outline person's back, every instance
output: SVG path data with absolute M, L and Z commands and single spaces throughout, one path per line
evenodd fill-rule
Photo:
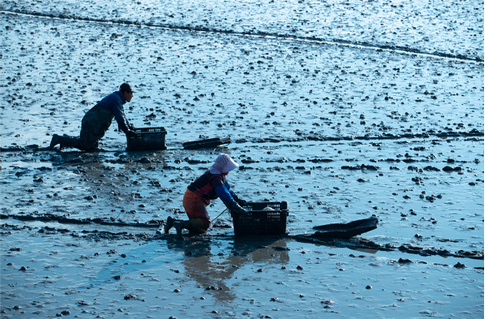
M 212 174 L 209 169 L 206 172 L 190 184 L 188 187 L 189 190 L 206 199 L 210 199 L 210 200 L 218 198 L 217 192 L 214 189 L 225 182 L 224 176 L 216 174 Z

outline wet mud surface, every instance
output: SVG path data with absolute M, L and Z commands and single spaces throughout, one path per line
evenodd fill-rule
M 117 1 L 111 2 L 87 1 L 3 1 L 0 7 L 0 44 L 1 50 L 0 145 L 1 318 L 51 318 L 55 317 L 218 318 L 420 318 L 424 317 L 483 318 L 483 2 L 380 1 L 354 2 L 282 1 L 244 2 L 216 1 L 210 5 L 187 1 L 162 5 L 149 1 Z M 168 215 L 185 219 L 181 200 L 188 184 L 205 171 L 220 152 L 228 153 L 242 166 L 228 176 L 232 188 L 246 200 L 289 202 L 288 235 L 280 238 L 234 238 L 230 214 L 222 214 L 205 235 L 177 237 L 159 232 Z M 112 126 L 102 141 L 101 151 L 92 153 L 47 149 L 52 133 L 78 135 L 82 115 L 101 98 L 117 89 L 121 81 L 130 81 L 138 92 L 124 110 L 136 127 L 161 126 L 167 128 L 166 151 L 126 152 L 126 138 Z M 363 219 L 374 215 L 380 220 L 377 229 L 347 240 L 312 238 L 313 226 Z M 215 149 L 186 150 L 182 143 L 212 137 L 230 138 L 232 142 Z M 209 207 L 213 219 L 225 209 L 220 200 Z

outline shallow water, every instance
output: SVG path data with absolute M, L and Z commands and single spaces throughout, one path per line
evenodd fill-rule
M 276 317 L 415 318 L 428 317 L 483 318 L 483 38 L 482 1 L 456 4 L 429 2 L 375 1 L 353 3 L 301 1 L 232 3 L 227 1 L 201 5 L 189 1 L 160 5 L 147 1 L 130 2 L 64 1 L 60 2 L 4 1 L 0 6 L 2 18 L 0 24 L 3 83 L 0 98 L 1 196 L 2 204 L 1 311 L 4 318 L 54 317 L 59 314 L 81 317 L 146 317 L 263 318 Z M 228 177 L 233 189 L 247 200 L 289 201 L 288 238 L 235 239 L 229 214 L 224 212 L 206 235 L 195 237 L 158 236 L 149 221 L 160 222 L 170 215 L 185 218 L 181 202 L 186 186 L 208 168 L 218 153 L 227 152 L 242 166 Z M 125 153 L 125 138 L 111 126 L 98 153 L 46 151 L 52 133 L 77 135 L 83 113 L 126 79 L 135 86 L 137 94 L 125 108 L 128 118 L 137 126 L 165 126 L 167 151 Z M 375 213 L 380 227 L 360 237 L 391 250 L 366 248 L 353 241 L 323 244 L 296 241 L 294 235 L 313 233 L 312 226 L 367 218 Z M 215 136 L 231 138 L 232 143 L 216 150 L 184 150 L 181 143 Z M 209 210 L 213 219 L 224 210 L 223 203 L 216 200 Z M 473 258 L 457 258 L 467 251 Z M 415 253 L 408 246 L 424 248 Z M 449 252 L 451 257 L 442 257 L 439 252 Z M 88 224 L 72 223 L 92 219 Z

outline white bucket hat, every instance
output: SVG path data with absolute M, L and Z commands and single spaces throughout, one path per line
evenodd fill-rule
M 214 163 L 210 168 L 210 173 L 215 174 L 224 174 L 238 167 L 239 165 L 233 160 L 232 160 L 230 156 L 226 154 L 220 154 L 216 159 Z

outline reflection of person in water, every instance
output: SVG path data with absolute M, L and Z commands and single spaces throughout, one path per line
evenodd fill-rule
M 201 285 L 202 288 L 214 295 L 217 300 L 224 301 L 233 301 L 236 297 L 226 285 L 225 281 L 229 279 L 238 268 L 226 262 L 222 264 L 217 264 L 210 258 L 214 258 L 211 250 L 210 241 L 205 241 L 198 241 L 193 245 L 185 247 L 186 256 L 183 262 L 187 275 Z
M 183 199 L 183 204 L 185 211 L 189 218 L 189 221 L 179 221 L 169 217 L 166 222 L 165 233 L 168 233 L 172 226 L 176 229 L 178 235 L 181 235 L 182 229 L 187 229 L 191 232 L 202 233 L 206 231 L 210 225 L 210 217 L 206 208 L 212 200 L 220 198 L 229 210 L 234 213 L 243 214 L 247 214 L 247 211 L 240 206 L 247 205 L 247 202 L 239 198 L 231 189 L 227 181 L 227 176 L 229 172 L 238 167 L 238 164 L 231 159 L 228 154 L 221 154 L 216 159 L 213 165 L 201 176 L 189 185 Z
M 119 129 L 124 132 L 127 136 L 135 136 L 134 127 L 128 123 L 123 108 L 123 104 L 131 101 L 134 92 L 128 83 L 123 83 L 119 90 L 107 96 L 100 101 L 83 116 L 80 137 L 73 137 L 65 135 L 61 136 L 54 133 L 49 147 L 52 149 L 59 144 L 61 149 L 67 147 L 71 147 L 86 151 L 97 150 L 99 140 L 103 137 L 110 126 L 114 117 L 117 121 Z
M 259 238 L 255 239 L 246 238 L 239 240 L 236 239 L 233 243 L 233 248 L 229 247 L 231 252 L 229 255 L 220 256 L 211 250 L 211 244 L 213 244 L 210 239 L 197 237 L 192 237 L 188 240 L 167 239 L 168 247 L 172 249 L 179 249 L 184 251 L 185 255 L 183 263 L 187 274 L 190 278 L 196 281 L 200 286 L 211 294 L 219 301 L 231 301 L 236 299 L 236 296 L 231 292 L 231 288 L 227 286 L 227 281 L 231 279 L 238 270 L 242 268 L 245 264 L 263 263 L 268 264 L 287 264 L 289 261 L 288 249 L 286 247 L 286 239 L 275 239 L 270 237 L 266 239 Z

